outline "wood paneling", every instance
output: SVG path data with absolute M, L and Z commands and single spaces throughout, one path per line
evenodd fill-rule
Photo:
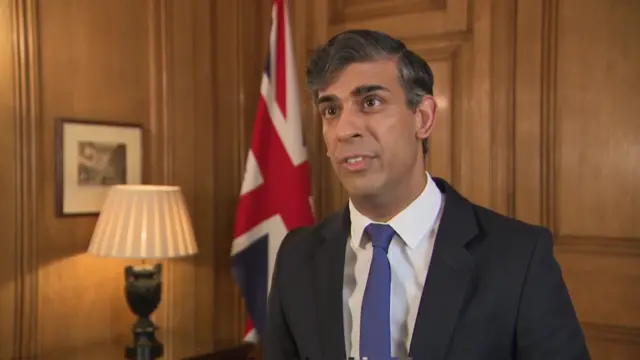
M 245 322 L 243 304 L 237 287 L 230 274 L 230 253 L 235 211 L 244 172 L 244 166 L 249 146 L 256 107 L 259 95 L 259 84 L 266 61 L 267 44 L 270 24 L 270 2 L 259 2 L 244 0 L 231 2 L 223 0 L 215 0 L 213 7 L 214 18 L 213 43 L 216 50 L 213 61 L 215 76 L 215 85 L 214 136 L 216 140 L 213 149 L 215 214 L 213 220 L 216 231 L 214 269 L 216 295 L 213 306 L 217 326 L 214 333 L 216 341 L 224 343 L 232 343 L 238 341 L 243 334 Z M 205 155 L 203 159 L 210 159 L 210 155 Z
M 95 223 L 96 217 L 57 218 L 54 211 L 54 118 L 62 116 L 140 123 L 145 129 L 145 182 L 181 185 L 190 208 L 200 251 L 195 257 L 178 261 L 166 261 L 163 301 L 156 314 L 157 324 L 177 335 L 165 339 L 169 359 L 213 350 L 215 323 L 212 302 L 215 295 L 213 267 L 215 231 L 211 220 L 214 216 L 213 190 L 214 164 L 209 160 L 214 148 L 213 129 L 213 76 L 212 7 L 210 2 L 181 0 L 88 2 L 75 0 L 44 1 L 28 0 L 2 0 L 0 4 L 0 69 L 1 183 L 0 225 L 4 229 L 5 243 L 1 258 L 0 307 L 0 359 L 7 359 L 39 355 L 44 357 L 67 352 L 74 358 L 82 358 L 84 349 L 128 339 L 133 318 L 126 304 L 123 291 L 124 267 L 130 261 L 96 258 L 84 254 Z
M 229 257 L 235 208 L 243 174 L 266 53 L 271 11 L 269 0 L 166 0 L 89 2 L 80 0 L 0 0 L 0 211 L 0 223 L 6 239 L 0 259 L 0 358 L 73 351 L 128 336 L 131 317 L 122 293 L 123 261 L 94 258 L 84 254 L 96 218 L 56 218 L 54 214 L 53 119 L 60 115 L 140 123 L 145 127 L 145 182 L 177 184 L 183 188 L 194 219 L 200 255 L 189 259 L 166 262 L 164 298 L 156 317 L 159 324 L 181 335 L 167 341 L 169 358 L 197 354 L 240 341 L 245 321 L 243 302 L 231 277 Z M 634 41 L 640 9 L 633 0 L 617 0 L 610 5 L 594 0 L 318 0 L 289 2 L 306 139 L 311 167 L 316 216 L 320 219 L 344 205 L 347 198 L 328 163 L 320 127 L 304 85 L 305 67 L 311 50 L 337 32 L 352 28 L 370 28 L 396 35 L 429 61 L 435 73 L 435 91 L 439 107 L 427 165 L 434 174 L 449 179 L 462 193 L 477 203 L 526 221 L 551 226 L 557 237 L 557 252 L 595 359 L 630 359 L 638 356 L 640 316 L 636 309 L 640 229 L 633 217 L 638 211 L 638 122 L 632 117 L 640 111 L 632 96 L 637 93 L 639 53 Z
M 84 254 L 95 223 L 96 217 L 57 218 L 51 210 L 55 208 L 55 183 L 49 180 L 54 173 L 54 119 L 59 116 L 96 118 L 138 123 L 149 129 L 151 96 L 148 86 L 151 75 L 146 69 L 149 63 L 148 48 L 149 41 L 147 20 L 149 8 L 142 1 L 127 7 L 126 15 L 119 13 L 126 5 L 122 1 L 91 3 L 76 1 L 34 1 L 29 3 L 40 16 L 33 16 L 31 25 L 36 35 L 32 44 L 37 54 L 34 58 L 39 67 L 39 74 L 28 75 L 40 80 L 32 101 L 39 110 L 36 117 L 37 139 L 32 145 L 21 148 L 24 153 L 32 153 L 37 165 L 34 177 L 39 179 L 35 195 L 40 205 L 34 218 L 29 216 L 37 230 L 29 250 L 35 252 L 37 280 L 28 295 L 37 299 L 29 312 L 34 314 L 36 328 L 23 355 L 59 348 L 71 348 L 100 341 L 106 338 L 126 335 L 130 317 L 125 301 L 115 301 L 122 292 L 122 269 L 130 261 L 95 258 Z M 69 329 L 81 329 L 89 324 L 105 324 L 90 331 L 61 332 L 60 327 L 64 322 Z
M 383 31 L 404 39 L 451 33 L 468 30 L 469 20 L 470 0 L 374 0 L 366 2 L 356 1 L 345 1 L 321 0 L 317 2 L 328 2 L 327 7 L 329 16 L 328 20 L 331 34 L 350 28 L 368 28 Z
M 637 285 L 640 278 L 640 227 L 635 218 L 640 211 L 640 198 L 638 194 L 640 127 L 635 115 L 640 109 L 633 96 L 640 91 L 640 52 L 636 46 L 640 8 L 637 2 L 620 0 L 606 3 L 594 0 L 530 0 L 519 2 L 517 19 L 515 157 L 515 215 L 523 220 L 546 225 L 553 230 L 556 240 L 556 252 L 580 319 L 584 325 L 593 359 L 634 359 L 640 357 L 640 313 L 637 306 L 640 290 Z
M 401 15 L 413 12 L 422 12 L 428 10 L 441 10 L 446 8 L 446 0 L 379 0 L 375 1 L 367 0 L 334 0 L 330 2 L 331 12 L 331 23 L 341 23 L 349 21 L 375 18 L 379 17 Z
M 21 285 L 18 281 L 22 276 L 23 272 L 19 250 L 20 246 L 19 242 L 16 222 L 18 217 L 16 213 L 17 205 L 17 189 L 16 182 L 17 168 L 16 160 L 17 156 L 18 124 L 12 120 L 17 110 L 19 94 L 14 93 L 15 76 L 16 72 L 14 65 L 14 45 L 13 41 L 14 15 L 11 0 L 1 0 L 0 5 L 0 172 L 0 189 L 8 194 L 0 203 L 0 228 L 2 228 L 3 246 L 3 251 L 0 257 L 0 340 L 0 359 L 8 359 L 15 353 L 16 341 L 17 318 L 15 314 Z

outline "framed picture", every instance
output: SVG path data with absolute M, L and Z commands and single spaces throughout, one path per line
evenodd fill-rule
M 64 118 L 58 118 L 56 122 L 56 210 L 57 216 L 98 215 L 110 186 L 120 184 L 141 184 L 143 171 L 143 131 L 142 126 L 135 124 Z

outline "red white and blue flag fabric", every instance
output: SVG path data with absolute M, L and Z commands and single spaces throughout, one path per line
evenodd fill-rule
M 297 83 L 289 22 L 285 0 L 274 0 L 272 8 L 272 21 L 266 67 L 262 76 L 253 132 L 237 209 L 231 254 L 232 260 L 232 273 L 244 299 L 249 317 L 245 334 L 245 341 L 257 342 L 263 333 L 266 316 L 267 300 L 275 258 L 280 244 L 287 233 L 294 228 L 313 224 L 315 220 L 312 209 L 310 172 L 303 137 Z

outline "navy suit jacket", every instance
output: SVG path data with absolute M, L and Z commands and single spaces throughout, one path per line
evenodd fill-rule
M 445 204 L 426 281 L 420 303 L 409 354 L 412 360 L 590 360 L 584 337 L 558 264 L 554 257 L 552 235 L 547 229 L 514 220 L 473 204 L 458 193 L 444 180 L 435 178 L 436 183 L 445 196 Z M 350 227 L 348 207 L 314 226 L 295 229 L 286 236 L 279 250 L 274 270 L 263 343 L 265 360 L 306 359 L 346 359 L 343 319 L 343 278 L 345 254 Z

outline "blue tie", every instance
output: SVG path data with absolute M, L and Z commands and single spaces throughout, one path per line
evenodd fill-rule
M 390 320 L 390 297 L 391 271 L 387 253 L 391 241 L 395 233 L 394 229 L 388 225 L 371 223 L 364 230 L 370 235 L 373 247 L 373 255 L 367 283 L 364 294 L 361 312 L 360 337 L 360 358 L 366 357 L 370 360 L 382 359 L 387 360 L 391 359 Z

